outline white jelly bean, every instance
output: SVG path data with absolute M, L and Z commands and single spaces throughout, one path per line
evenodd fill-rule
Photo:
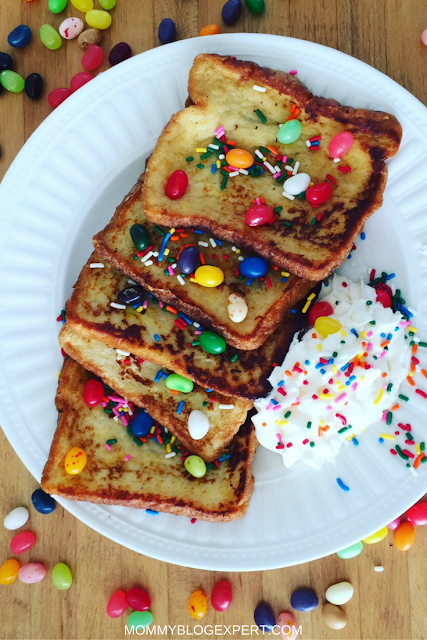
M 191 437 L 195 440 L 200 440 L 208 433 L 209 429 L 209 420 L 207 416 L 201 411 L 197 410 L 193 410 L 190 414 L 188 420 L 188 429 Z
M 337 605 L 341 605 L 347 603 L 352 597 L 354 593 L 354 589 L 352 585 L 348 582 L 344 581 L 333 585 L 328 588 L 325 595 L 327 600 L 331 603 Z
M 27 508 L 22 506 L 14 509 L 4 518 L 4 527 L 9 530 L 14 530 L 19 528 L 26 524 L 29 518 L 29 512 Z
M 80 35 L 84 28 L 84 22 L 79 18 L 71 17 L 64 20 L 59 27 L 59 32 L 61 36 L 65 39 L 70 40 Z
M 243 321 L 246 317 L 248 313 L 248 307 L 244 297 L 238 294 L 231 293 L 228 299 L 227 304 L 227 308 L 228 314 L 233 323 L 239 323 Z
M 288 194 L 293 195 L 298 195 L 303 192 L 307 190 L 311 182 L 311 178 L 308 174 L 304 173 L 300 173 L 287 179 L 284 183 L 284 189 Z

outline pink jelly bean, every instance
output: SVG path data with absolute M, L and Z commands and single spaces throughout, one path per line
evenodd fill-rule
M 137 611 L 145 611 L 149 609 L 151 605 L 151 599 L 148 593 L 144 589 L 140 588 L 131 588 L 126 594 L 126 600 L 128 605 L 132 608 Z
M 419 502 L 411 507 L 407 512 L 406 515 L 407 520 L 412 524 L 416 526 L 422 526 L 427 524 L 427 502 Z
M 36 541 L 36 537 L 34 533 L 30 532 L 23 532 L 18 534 L 13 537 L 10 543 L 10 548 L 13 554 L 17 555 L 22 553 L 30 549 L 34 545 Z
M 95 77 L 91 74 L 86 72 L 79 72 L 73 76 L 70 82 L 70 87 L 72 92 L 74 92 L 91 80 Z
M 82 58 L 82 66 L 87 70 L 94 70 L 98 68 L 103 62 L 104 54 L 102 48 L 95 44 L 93 44 L 87 49 Z
M 229 607 L 232 601 L 232 587 L 231 583 L 227 580 L 220 580 L 214 587 L 211 594 L 211 603 L 213 608 L 217 611 L 221 612 L 226 611 Z
M 423 44 L 427 46 L 427 29 L 426 29 L 422 32 L 421 36 L 421 40 Z
M 178 199 L 182 197 L 185 193 L 187 189 L 188 185 L 188 177 L 185 171 L 179 170 L 175 170 L 171 175 L 168 180 L 165 188 L 165 192 L 167 196 L 171 199 Z
M 126 595 L 124 591 L 120 590 L 116 590 L 111 596 L 108 602 L 107 607 L 107 613 L 109 617 L 113 618 L 117 618 L 122 616 L 127 607 Z
M 246 211 L 245 216 L 245 221 L 249 226 L 254 227 L 263 225 L 268 223 L 272 221 L 274 217 L 274 213 L 273 209 L 265 205 L 255 205 L 251 207 Z
M 328 151 L 329 149 L 329 155 L 333 158 L 341 158 L 351 147 L 353 143 L 354 139 L 352 133 L 348 131 L 346 131 L 338 134 L 330 141 Z
M 44 566 L 40 564 L 36 563 L 30 563 L 23 566 L 19 569 L 18 577 L 21 582 L 29 584 L 39 582 L 44 578 L 46 574 L 46 570 Z
M 56 108 L 70 96 L 72 92 L 69 88 L 59 88 L 54 90 L 48 95 L 47 100 L 51 107 Z
M 297 623 L 295 617 L 291 613 L 287 612 L 283 612 L 278 615 L 277 621 L 277 625 L 280 631 L 281 637 L 284 640 L 295 640 L 298 635 L 298 630 Z
M 401 522 L 401 518 L 399 517 L 397 518 L 387 525 L 387 528 L 390 530 L 395 530 L 400 526 Z

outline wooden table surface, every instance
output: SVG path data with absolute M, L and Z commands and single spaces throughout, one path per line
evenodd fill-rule
M 350 621 L 343 631 L 333 631 L 323 623 L 320 606 L 313 612 L 296 616 L 305 638 L 427 638 L 427 618 L 425 614 L 427 530 L 418 529 L 415 544 L 407 554 L 399 551 L 392 545 L 392 535 L 377 545 L 367 546 L 359 557 L 345 561 L 335 555 L 300 566 L 278 570 L 229 575 L 182 568 L 139 555 L 108 540 L 78 521 L 60 506 L 49 516 L 40 515 L 31 507 L 31 528 L 39 537 L 34 552 L 26 552 L 23 561 L 42 561 L 49 571 L 59 561 L 67 562 L 73 572 L 74 584 L 69 591 L 61 592 L 54 587 L 49 576 L 38 585 L 26 585 L 17 581 L 8 587 L 0 586 L 0 638 L 123 638 L 125 619 L 112 620 L 104 613 L 109 595 L 118 588 L 126 589 L 139 585 L 149 589 L 156 625 L 189 625 L 189 634 L 165 637 L 190 637 L 194 622 L 187 612 L 188 596 L 198 586 L 208 593 L 218 579 L 228 577 L 234 586 L 234 601 L 230 610 L 222 615 L 210 610 L 203 622 L 207 625 L 252 625 L 254 607 L 263 599 L 270 603 L 275 613 L 288 609 L 292 591 L 299 586 L 312 586 L 322 599 L 327 587 L 337 581 L 348 580 L 355 586 L 355 596 L 345 607 Z M 266 0 L 266 11 L 255 17 L 245 8 L 237 24 L 228 28 L 221 21 L 222 0 L 118 0 L 111 28 L 104 34 L 103 47 L 106 52 L 119 41 L 127 41 L 136 54 L 159 45 L 156 29 L 162 18 L 169 17 L 176 21 L 179 39 L 194 37 L 205 24 L 218 23 L 224 32 L 257 32 L 293 36 L 330 46 L 362 60 L 388 75 L 425 103 L 427 88 L 427 50 L 420 42 L 420 34 L 427 25 L 424 2 L 417 0 Z M 0 4 L 0 49 L 12 53 L 16 69 L 23 77 L 37 70 L 46 80 L 45 96 L 38 102 L 32 102 L 24 95 L 3 93 L 0 99 L 1 178 L 26 140 L 51 110 L 46 100 L 47 93 L 59 86 L 66 86 L 72 76 L 80 70 L 81 51 L 76 41 L 67 42 L 56 52 L 48 52 L 37 38 L 38 27 L 46 22 L 58 27 L 64 16 L 80 15 L 70 4 L 63 14 L 57 17 L 48 11 L 48 0 L 3 0 Z M 16 455 L 0 430 L 0 519 L 17 505 L 31 505 L 31 494 L 38 485 Z M 33 31 L 33 41 L 23 50 L 11 50 L 7 43 L 7 34 L 20 23 L 28 24 Z M 12 533 L 3 529 L 0 538 L 0 564 L 10 557 L 9 545 Z M 384 565 L 384 573 L 374 572 L 374 565 Z M 234 638 L 244 637 L 244 631 L 234 630 Z

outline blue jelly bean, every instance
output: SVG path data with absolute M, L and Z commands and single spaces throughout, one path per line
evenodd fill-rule
M 4 52 L 0 52 L 0 72 L 6 70 L 11 70 L 12 68 L 13 60 L 12 62 L 12 57 L 8 54 Z
M 166 44 L 174 42 L 176 39 L 176 27 L 174 22 L 170 18 L 166 18 L 161 21 L 158 30 L 158 38 L 162 44 Z
M 32 34 L 30 28 L 26 25 L 21 24 L 10 32 L 8 36 L 8 44 L 12 47 L 17 48 L 21 48 L 25 46 L 30 42 Z
M 46 493 L 40 488 L 33 492 L 31 497 L 33 505 L 38 512 L 44 514 L 48 514 L 54 511 L 56 506 L 56 502 L 50 495 Z
M 272 632 L 272 631 L 276 624 L 276 620 L 273 612 L 270 606 L 266 603 L 262 602 L 263 603 L 258 604 L 254 612 L 254 618 L 255 622 L 260 629 L 264 632 Z
M 242 4 L 241 0 L 228 0 L 224 5 L 222 11 L 222 18 L 225 24 L 230 26 L 234 24 L 238 19 L 240 15 L 242 8 Z
M 145 411 L 140 411 L 134 418 L 131 423 L 131 428 L 132 434 L 136 437 L 145 437 L 149 433 L 150 429 L 154 426 L 155 422 L 153 418 Z
M 194 272 L 199 265 L 200 259 L 200 253 L 198 247 L 192 246 L 183 249 L 179 257 L 178 262 L 178 266 L 180 271 L 185 274 L 190 274 Z
M 308 588 L 302 588 L 296 590 L 292 595 L 290 601 L 291 606 L 295 609 L 299 611 L 306 612 L 310 611 L 314 609 L 318 606 L 318 598 L 315 592 Z
M 263 258 L 254 256 L 245 259 L 240 263 L 239 268 L 241 275 L 250 278 L 256 278 L 265 276 L 268 270 L 269 264 Z

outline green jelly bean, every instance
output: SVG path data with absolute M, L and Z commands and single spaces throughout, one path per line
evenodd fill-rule
M 69 568 L 66 564 L 62 563 L 58 563 L 52 570 L 52 579 L 54 586 L 61 590 L 66 590 L 70 588 L 72 584 L 72 576 L 71 572 Z
M 57 14 L 60 13 L 66 8 L 68 0 L 49 0 L 49 10 L 53 13 Z
M 114 8 L 116 4 L 116 0 L 99 0 L 99 3 L 104 10 L 110 10 Z
M 43 44 L 50 50 L 55 50 L 60 48 L 62 43 L 61 36 L 55 28 L 48 24 L 45 24 L 40 27 L 39 34 L 40 39 Z
M 363 548 L 363 542 L 358 542 L 336 553 L 341 558 L 345 559 L 349 559 L 357 556 L 362 552 Z
M 165 383 L 167 388 L 185 393 L 188 393 L 192 391 L 194 387 L 193 381 L 189 380 L 178 374 L 170 374 L 166 379 Z
M 150 244 L 150 236 L 148 230 L 143 225 L 139 224 L 133 224 L 130 229 L 130 233 L 133 243 L 135 247 L 138 251 L 144 251 Z
M 143 627 L 147 627 L 152 624 L 153 620 L 153 616 L 151 612 L 147 610 L 148 611 L 133 611 L 129 616 L 127 622 L 128 629 L 132 629 L 138 632 L 138 628 Z
M 265 5 L 264 0 L 245 0 L 246 5 L 250 12 L 254 14 L 259 14 L 263 12 L 265 8 Z
M 299 120 L 294 119 L 286 122 L 279 128 L 277 135 L 277 139 L 280 143 L 285 144 L 289 144 L 294 142 L 301 136 L 302 130 L 302 126 Z
M 184 465 L 187 471 L 193 476 L 198 478 L 203 477 L 206 473 L 206 465 L 204 461 L 198 456 L 194 455 L 190 455 L 184 460 Z
M 24 79 L 18 74 L 10 70 L 3 70 L 0 75 L 0 82 L 3 87 L 7 90 L 11 92 L 20 92 L 24 89 L 25 83 Z
M 216 334 L 212 332 L 208 331 L 204 331 L 199 338 L 200 342 L 200 346 L 208 353 L 213 354 L 220 354 L 224 352 L 226 348 L 226 343 L 224 339 Z

